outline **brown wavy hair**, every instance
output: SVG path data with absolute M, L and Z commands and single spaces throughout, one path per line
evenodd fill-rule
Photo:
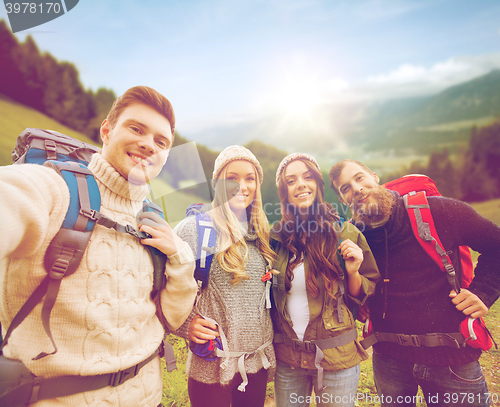
M 339 244 L 340 224 L 340 217 L 331 204 L 324 201 L 325 184 L 322 175 L 314 165 L 307 160 L 298 159 L 308 168 L 317 184 L 316 200 L 308 210 L 308 221 L 302 222 L 298 216 L 299 209 L 288 202 L 288 188 L 285 178 L 286 168 L 281 174 L 277 185 L 281 206 L 282 218 L 273 228 L 280 236 L 282 242 L 291 254 L 286 271 L 285 286 L 287 291 L 290 290 L 293 277 L 293 270 L 302 260 L 302 255 L 307 252 L 309 266 L 306 275 L 306 289 L 315 299 L 320 295 L 319 277 L 323 277 L 325 290 L 329 295 L 333 296 L 332 289 L 334 282 L 338 281 L 343 273 L 337 257 L 337 249 Z
M 124 110 L 129 106 L 138 103 L 151 107 L 168 120 L 171 127 L 172 135 L 175 135 L 175 116 L 173 108 L 169 100 L 164 96 L 152 88 L 145 86 L 136 86 L 129 89 L 115 100 L 106 118 L 107 121 L 112 129 L 116 125 L 119 117 Z

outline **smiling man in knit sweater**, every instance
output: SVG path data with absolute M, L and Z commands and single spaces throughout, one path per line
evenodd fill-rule
M 331 187 L 345 204 L 349 204 L 352 210 L 354 223 L 362 230 L 375 257 L 384 282 L 379 283 L 369 305 L 373 331 L 411 335 L 426 335 L 430 333 L 457 333 L 461 322 L 468 316 L 476 318 L 486 314 L 500 294 L 500 228 L 463 202 L 445 197 L 427 197 L 438 235 L 445 249 L 457 252 L 457 246 L 468 246 L 480 253 L 473 280 L 468 289 L 462 289 L 458 295 L 451 289 L 446 276 L 423 249 L 415 238 L 403 199 L 399 194 L 381 187 L 377 175 L 363 164 L 353 160 L 343 160 L 333 166 L 330 172 Z M 428 405 L 451 406 L 488 406 L 491 399 L 478 360 L 482 351 L 468 346 L 457 348 L 449 346 L 406 346 L 390 341 L 374 343 L 373 362 L 375 383 L 383 405 L 414 406 L 418 387 L 421 386 Z
M 190 313 L 196 294 L 197 285 L 193 277 L 194 259 L 189 246 L 176 236 L 166 222 L 144 222 L 138 226 L 136 217 L 148 192 L 146 181 L 158 175 L 166 160 L 173 141 L 175 118 L 170 102 L 153 89 L 141 86 L 130 89 L 116 101 L 101 128 L 103 146 L 101 154 L 94 154 L 88 167 L 95 176 L 101 195 L 101 213 L 124 225 L 128 224 L 152 236 L 143 240 L 96 225 L 80 265 L 75 273 L 63 279 L 50 319 L 51 330 L 58 348 L 56 353 L 33 361 L 40 352 L 49 352 L 53 349 L 42 325 L 41 302 L 14 331 L 3 351 L 6 357 L 22 361 L 34 375 L 45 378 L 73 375 L 80 376 L 93 376 L 122 371 L 143 362 L 155 354 L 164 337 L 164 329 L 155 313 L 156 307 L 150 296 L 153 282 L 153 262 L 144 245 L 151 245 L 169 256 L 164 270 L 168 281 L 161 292 L 161 308 L 171 330 L 177 329 Z M 0 167 L 0 221 L 3 237 L 0 241 L 0 319 L 4 333 L 18 311 L 46 275 L 43 262 L 48 245 L 60 228 L 69 205 L 69 190 L 62 177 L 51 168 L 32 164 Z M 35 406 L 159 406 L 162 395 L 162 380 L 160 360 L 157 355 L 139 369 L 136 375 L 119 385 L 36 402 Z

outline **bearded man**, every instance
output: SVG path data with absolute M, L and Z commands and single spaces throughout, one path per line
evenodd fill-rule
M 387 338 L 373 345 L 373 363 L 374 379 L 382 406 L 414 406 L 419 385 L 428 405 L 449 406 L 486 406 L 490 405 L 487 386 L 478 360 L 482 350 L 446 342 L 446 337 L 459 332 L 460 323 L 468 316 L 477 318 L 485 315 L 500 295 L 500 227 L 478 214 L 473 208 L 461 201 L 442 197 L 427 197 L 437 232 L 444 247 L 450 253 L 453 263 L 457 264 L 458 246 L 468 246 L 480 253 L 473 280 L 468 289 L 462 289 L 459 294 L 450 289 L 447 277 L 427 254 L 416 240 L 402 196 L 379 185 L 379 177 L 365 165 L 355 160 L 342 160 L 333 166 L 329 174 L 331 186 L 342 202 L 350 206 L 353 214 L 353 223 L 363 232 L 376 260 L 383 279 L 377 286 L 376 293 L 369 301 L 369 310 L 374 332 L 388 333 Z M 423 344 L 430 333 L 444 338 L 439 346 Z M 404 334 L 410 341 L 400 341 Z

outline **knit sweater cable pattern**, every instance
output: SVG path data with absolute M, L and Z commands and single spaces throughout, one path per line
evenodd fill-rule
M 52 350 L 51 343 L 43 329 L 40 314 L 42 304 L 38 304 L 34 310 L 13 333 L 4 351 L 7 357 L 21 360 L 36 376 L 51 377 L 66 375 L 94 375 L 120 371 L 143 361 L 157 349 L 164 337 L 164 330 L 155 314 L 155 306 L 150 297 L 153 280 L 153 267 L 149 253 L 136 238 L 96 225 L 79 268 L 74 274 L 63 279 L 50 321 L 52 333 L 59 349 L 57 353 L 37 361 L 32 360 L 39 352 Z M 10 197 L 0 203 L 1 224 L 7 225 L 7 234 L 12 239 L 0 245 L 0 259 L 6 259 L 1 263 L 0 274 L 2 294 L 0 305 L 0 317 L 4 331 L 31 293 L 46 275 L 43 260 L 46 248 L 61 226 L 69 203 L 68 187 L 54 170 L 45 167 L 27 164 L 0 168 L 0 195 Z M 156 406 L 160 402 L 162 386 L 159 357 L 141 369 L 138 375 L 116 388 L 111 387 L 58 399 L 39 402 L 37 406 L 85 405 Z M 117 222 L 138 227 L 135 218 L 148 191 L 148 185 L 132 185 L 98 154 L 94 154 L 89 166 L 96 179 L 101 195 L 101 212 Z M 193 278 L 194 262 L 189 246 L 185 245 L 177 254 L 170 256 L 166 266 L 167 284 L 161 295 L 162 308 L 172 328 L 177 328 L 189 314 L 196 293 L 196 284 Z
M 244 269 L 250 278 L 235 284 L 231 284 L 232 274 L 222 269 L 217 260 L 215 254 L 211 263 L 208 286 L 203 289 L 197 305 L 200 313 L 204 316 L 215 320 L 226 335 L 230 351 L 252 352 L 273 338 L 273 329 L 269 309 L 266 309 L 265 292 L 265 283 L 261 280 L 266 268 L 266 263 L 263 257 L 255 245 L 256 236 L 246 233 L 245 238 L 249 251 L 249 260 Z M 238 371 L 237 358 L 230 358 L 228 368 L 220 369 L 221 360 L 207 361 L 189 352 L 187 367 L 188 376 L 200 382 L 211 384 L 215 383 L 228 384 Z M 189 244 L 195 254 L 197 250 L 197 233 L 195 217 L 190 216 L 178 224 L 175 229 L 176 233 Z M 257 354 L 245 359 L 245 368 L 247 373 L 255 373 L 263 368 L 261 356 Z M 272 343 L 263 350 L 272 366 L 268 370 L 268 376 L 270 380 L 274 377 L 276 362 Z M 195 315 L 194 310 L 176 334 L 187 339 L 190 322 Z

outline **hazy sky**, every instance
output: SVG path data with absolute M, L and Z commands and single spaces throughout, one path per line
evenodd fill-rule
M 376 96 L 389 97 L 430 93 L 500 67 L 500 2 L 492 0 L 371 0 L 355 1 L 274 0 L 252 1 L 226 0 L 215 1 L 123 0 L 81 0 L 73 10 L 58 19 L 17 35 L 21 41 L 30 33 L 42 51 L 48 51 L 58 59 L 72 62 L 77 66 L 83 86 L 92 88 L 107 87 L 119 94 L 134 85 L 143 84 L 153 87 L 168 97 L 173 104 L 178 120 L 176 128 L 185 137 L 198 140 L 207 129 L 239 125 L 257 120 L 270 114 L 299 115 L 326 105 Z M 0 18 L 7 18 L 5 8 L 0 5 Z

